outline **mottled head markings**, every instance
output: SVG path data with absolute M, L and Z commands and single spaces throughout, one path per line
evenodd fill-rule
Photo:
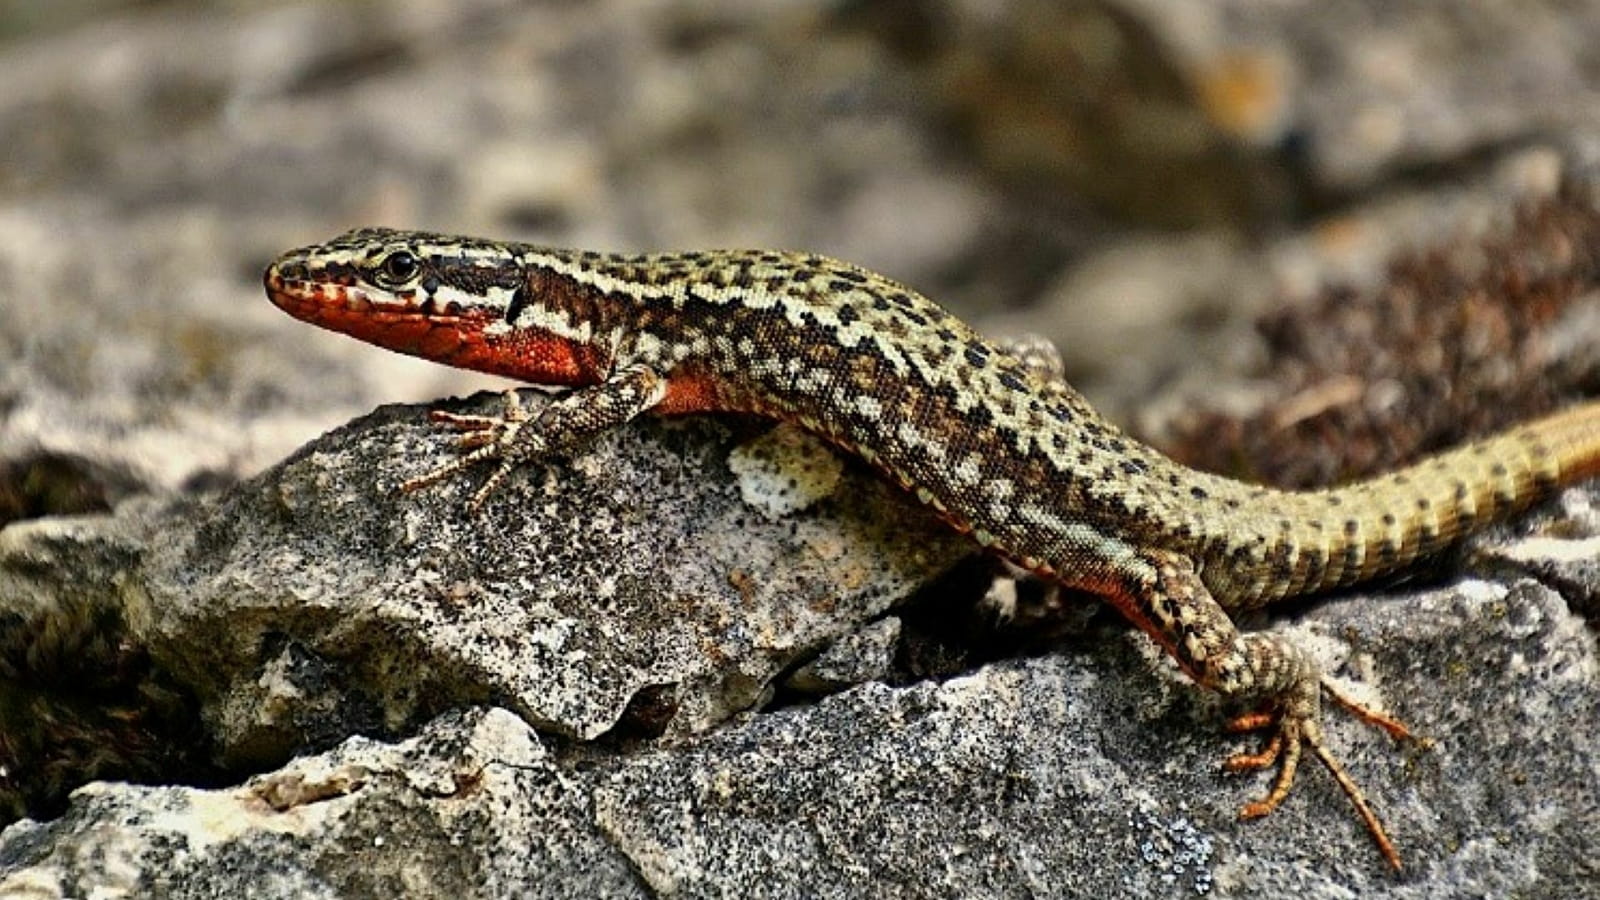
M 379 228 L 351 230 L 329 241 L 287 252 L 268 268 L 264 278 L 270 299 L 291 315 L 390 349 L 483 371 L 552 384 L 588 383 L 607 362 L 591 342 L 591 324 L 541 301 L 537 276 L 522 257 L 529 249 L 489 241 Z
M 417 314 L 438 318 L 456 316 L 502 318 L 520 281 L 521 269 L 517 256 L 509 247 L 485 241 L 464 242 L 421 233 L 370 228 L 351 231 L 323 244 L 308 246 L 283 255 L 268 271 L 266 279 L 275 301 L 286 301 L 315 314 L 316 306 L 340 303 L 402 316 Z

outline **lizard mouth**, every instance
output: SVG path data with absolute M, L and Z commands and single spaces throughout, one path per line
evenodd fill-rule
M 407 298 L 390 295 L 377 295 L 352 280 L 333 280 L 321 281 L 285 273 L 276 265 L 268 268 L 263 279 L 265 290 L 274 304 L 296 318 L 321 324 L 329 317 L 344 315 L 367 315 L 377 313 L 421 315 L 412 302 Z
M 353 279 L 329 275 L 323 279 L 312 278 L 293 265 L 274 264 L 267 269 L 263 278 L 265 290 L 273 304 L 295 318 L 402 353 L 447 360 L 467 347 L 482 347 L 484 318 L 458 309 L 433 310 L 412 295 L 373 290 Z

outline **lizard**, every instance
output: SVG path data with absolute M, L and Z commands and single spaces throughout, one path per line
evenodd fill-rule
M 1282 634 L 1240 630 L 1228 614 L 1396 574 L 1568 485 L 1600 473 L 1600 402 L 1587 402 L 1373 479 L 1321 490 L 1284 491 L 1190 469 L 1120 431 L 1033 354 L 1009 352 L 910 287 L 857 266 L 814 254 L 760 250 L 627 254 L 574 250 L 423 232 L 364 227 L 284 254 L 266 269 L 263 283 L 272 302 L 291 316 L 398 352 L 565 391 L 533 413 L 509 390 L 500 416 L 431 411 L 431 420 L 457 433 L 458 456 L 402 482 L 412 492 L 488 462 L 494 466 L 467 503 L 474 512 L 521 464 L 569 450 L 642 414 L 747 413 L 797 424 L 865 461 L 988 551 L 1044 580 L 1101 597 L 1156 642 L 1194 683 L 1247 711 L 1227 723 L 1232 730 L 1266 732 L 1263 746 L 1225 759 L 1228 771 L 1277 770 L 1268 793 L 1241 808 L 1242 818 L 1266 816 L 1288 797 L 1305 750 L 1316 756 L 1346 794 L 1384 859 L 1398 872 L 1402 858 L 1366 797 L 1327 745 L 1321 723 L 1322 696 L 1399 740 L 1411 736 L 1400 720 L 1360 704 L 1328 680 L 1308 653 Z

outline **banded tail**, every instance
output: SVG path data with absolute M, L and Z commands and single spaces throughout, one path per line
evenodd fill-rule
M 1256 558 L 1200 553 L 1207 561 L 1204 579 L 1218 597 L 1227 597 L 1230 606 L 1254 607 L 1285 597 L 1328 590 L 1388 575 L 1448 546 L 1491 523 L 1520 512 L 1565 486 L 1600 475 L 1600 403 L 1592 401 L 1426 459 L 1398 471 L 1336 488 L 1302 492 L 1258 492 L 1241 505 L 1236 527 L 1263 548 Z M 1252 563 L 1266 567 L 1273 577 L 1251 577 Z M 1229 550 L 1241 552 L 1239 538 Z

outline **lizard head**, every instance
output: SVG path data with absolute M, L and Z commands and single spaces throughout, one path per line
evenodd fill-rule
M 539 384 L 565 385 L 592 382 L 598 359 L 572 335 L 513 324 L 531 302 L 528 272 L 515 247 L 480 239 L 382 228 L 363 228 L 283 254 L 265 270 L 264 285 L 272 303 L 297 318 L 392 350 L 464 368 L 504 375 Z

